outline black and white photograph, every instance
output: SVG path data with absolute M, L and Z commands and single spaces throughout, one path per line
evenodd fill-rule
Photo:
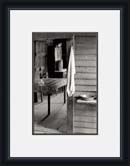
M 1 101 L 2 109 L 0 109 L 1 135 L 0 144 L 1 149 L 0 163 L 3 165 L 21 165 L 21 163 L 27 165 L 53 165 L 58 164 L 75 165 L 85 165 L 89 164 L 96 165 L 103 163 L 107 165 L 128 165 L 128 114 L 129 110 L 128 93 L 128 65 L 129 67 L 128 56 L 128 0 L 121 0 L 101 2 L 99 0 L 91 2 L 87 1 L 65 2 L 48 1 L 44 2 L 38 1 L 15 2 L 12 0 L 4 0 L 1 4 L 1 49 L 1 89 Z
M 98 84 L 97 86 L 98 73 L 97 69 L 98 69 L 97 63 L 98 59 L 98 32 L 36 32 L 32 32 L 32 93 L 32 135 L 49 134 L 60 134 L 65 135 L 69 134 L 74 135 L 72 134 L 82 135 L 86 134 L 91 135 L 98 134 L 98 93 Z
M 123 41 L 121 35 L 122 12 L 114 7 L 114 9 L 108 10 L 103 8 L 99 9 L 69 9 L 58 8 L 53 9 L 43 8 L 38 9 L 16 10 L 10 9 L 9 14 L 9 50 L 8 54 L 9 60 L 6 62 L 8 66 L 10 79 L 10 89 L 9 93 L 10 99 L 7 121 L 8 119 L 9 135 L 5 138 L 9 138 L 9 156 L 13 159 L 22 157 L 32 159 L 43 159 L 44 161 L 56 159 L 61 160 L 65 157 L 65 160 L 76 159 L 76 162 L 82 158 L 91 160 L 108 158 L 114 160 L 122 157 L 122 135 L 123 118 L 125 108 L 122 107 L 123 96 L 121 83 L 124 80 L 122 66 L 123 58 L 125 57 L 122 51 Z

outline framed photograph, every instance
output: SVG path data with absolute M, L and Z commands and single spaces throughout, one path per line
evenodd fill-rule
M 32 133 L 37 135 L 42 134 L 60 134 L 64 135 L 73 134 L 78 135 L 85 134 L 89 135 L 98 134 L 98 109 L 97 105 L 98 87 L 98 53 L 98 32 L 32 32 L 32 45 L 33 49 L 32 56 L 33 63 L 32 72 L 32 89 L 33 95 L 32 126 Z M 73 75 L 73 70 L 76 72 Z
M 127 149 L 127 116 L 128 108 L 126 107 L 127 97 L 127 79 L 128 37 L 128 30 L 127 26 L 128 22 L 128 2 L 118 1 L 115 3 L 110 2 L 104 3 L 92 3 L 88 2 L 84 3 L 80 2 L 74 3 L 49 3 L 45 2 L 41 3 L 16 3 L 3 3 L 3 41 L 2 45 L 3 51 L 3 64 L 2 68 L 4 87 L 3 101 L 4 107 L 2 113 L 4 117 L 3 126 L 3 163 L 10 162 L 10 163 L 31 162 L 47 164 L 66 163 L 67 165 L 76 163 L 80 165 L 90 163 L 96 164 L 102 161 L 104 164 L 109 161 L 122 164 L 127 165 L 128 156 Z

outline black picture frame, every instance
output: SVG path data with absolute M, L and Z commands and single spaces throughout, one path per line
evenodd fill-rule
M 0 72 L 2 80 L 0 85 L 1 95 L 0 124 L 0 155 L 0 160 L 2 165 L 30 165 L 28 164 L 36 165 L 40 164 L 47 165 L 55 165 L 53 164 L 60 165 L 85 165 L 89 164 L 94 165 L 128 165 L 128 112 L 129 108 L 128 95 L 128 84 L 129 86 L 128 73 L 129 62 L 128 55 L 128 8 L 129 10 L 128 4 L 128 0 L 108 0 L 104 1 L 98 0 L 85 1 L 79 0 L 74 2 L 72 1 L 64 1 L 60 2 L 55 0 L 54 2 L 50 0 L 46 1 L 34 0 L 29 0 L 25 1 L 19 0 L 3 0 L 3 3 L 1 0 L 0 13 L 1 11 L 0 22 L 1 29 L 0 33 L 1 39 L 0 59 L 1 57 L 0 64 L 1 69 Z M 121 45 L 121 50 L 120 48 L 121 56 L 121 62 L 120 67 L 121 65 L 120 75 L 121 79 L 120 80 L 121 101 L 120 105 L 121 115 L 121 156 L 120 158 L 115 158 L 111 157 L 105 158 L 99 157 L 101 158 L 87 158 L 83 157 L 59 158 L 52 157 L 46 158 L 37 157 L 32 158 L 26 157 L 28 158 L 9 158 L 9 146 L 10 141 L 9 124 L 10 97 L 10 59 L 9 55 L 10 51 L 9 34 L 10 29 L 9 24 L 9 17 L 8 13 L 9 9 L 16 9 L 21 9 L 50 9 L 50 10 L 61 9 L 65 10 L 74 9 L 72 10 L 78 9 L 82 10 L 83 9 L 107 10 L 114 9 L 119 9 L 121 12 L 121 22 L 120 26 L 121 30 L 121 39 L 120 37 Z

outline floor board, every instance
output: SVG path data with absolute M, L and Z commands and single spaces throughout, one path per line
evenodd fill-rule
M 34 106 L 34 134 L 66 134 L 67 132 L 67 104 L 64 104 L 63 99 L 63 92 L 61 92 L 56 95 L 53 95 L 51 98 L 51 112 L 50 116 L 46 119 L 42 121 L 40 120 L 47 115 L 47 108 L 48 110 L 47 101 L 47 97 L 44 96 L 43 98 L 43 102 L 36 103 Z M 76 104 L 75 103 L 74 120 L 74 134 L 92 134 L 96 133 L 97 129 L 97 112 L 94 106 L 90 111 L 90 106 L 88 106 L 86 108 L 85 104 L 80 105 Z

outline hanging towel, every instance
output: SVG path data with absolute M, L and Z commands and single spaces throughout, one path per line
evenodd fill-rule
M 75 72 L 75 64 L 74 53 L 74 49 L 72 45 L 71 47 L 70 54 L 68 67 L 67 82 L 67 93 L 69 97 L 73 95 L 75 91 L 75 82 L 74 78 Z

